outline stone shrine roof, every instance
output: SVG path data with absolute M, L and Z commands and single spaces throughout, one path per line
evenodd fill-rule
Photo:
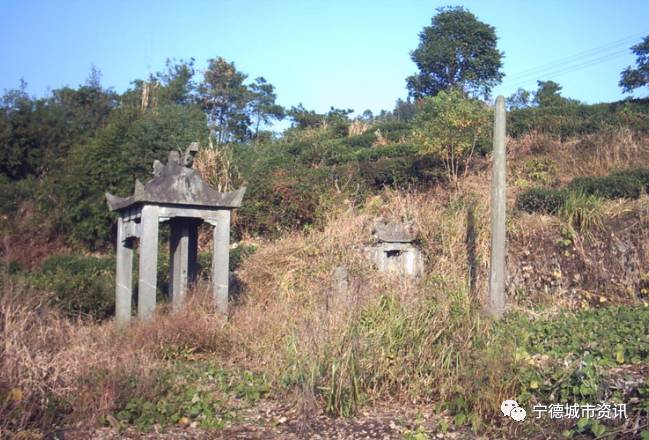
M 145 184 L 136 180 L 134 194 L 128 197 L 121 197 L 106 193 L 106 197 L 109 207 L 112 211 L 118 211 L 137 204 L 167 204 L 185 206 L 199 206 L 213 208 L 236 208 L 240 207 L 246 188 L 242 187 L 237 190 L 229 192 L 219 192 L 213 189 L 204 181 L 196 170 L 192 169 L 193 157 L 198 150 L 198 143 L 193 143 L 187 148 L 181 164 L 179 152 L 171 150 L 166 166 L 156 160 L 153 165 L 154 177 Z
M 381 218 L 374 224 L 372 233 L 375 239 L 380 242 L 395 243 L 410 243 L 416 240 L 417 233 L 412 223 L 399 223 L 387 221 Z

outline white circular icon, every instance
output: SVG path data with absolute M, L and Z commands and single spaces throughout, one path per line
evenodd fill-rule
M 524 420 L 526 416 L 526 410 L 518 405 L 518 403 L 514 400 L 506 400 L 501 403 L 501 410 L 504 416 L 510 417 L 514 420 L 519 422 Z
M 517 407 L 512 409 L 510 413 L 510 417 L 514 420 L 519 422 L 524 420 L 526 416 L 526 412 L 524 408 L 521 407 Z
M 504 416 L 510 416 L 511 410 L 519 406 L 515 400 L 506 400 L 502 402 L 501 407 L 501 412 L 502 410 Z

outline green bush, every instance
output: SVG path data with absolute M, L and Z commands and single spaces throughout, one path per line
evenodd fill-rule
M 649 105 L 649 99 L 628 100 L 611 103 L 591 104 L 572 103 L 562 106 L 540 107 L 532 107 L 512 110 L 507 114 L 508 134 L 516 138 L 528 132 L 542 132 L 552 134 L 564 138 L 594 133 L 600 130 L 625 126 L 635 130 L 645 131 L 649 129 L 649 119 L 647 110 Z
M 406 139 L 411 139 L 413 125 L 406 122 L 393 121 L 389 122 L 381 122 L 372 127 L 371 131 L 374 133 L 379 129 L 382 137 L 390 142 L 397 143 L 403 142 Z
M 36 192 L 38 185 L 37 179 L 31 178 L 26 178 L 26 179 L 15 181 L 6 181 L 0 182 L 0 213 L 11 216 L 15 215 L 22 201 L 33 200 L 37 197 Z
M 558 171 L 557 163 L 553 160 L 547 157 L 539 156 L 528 158 L 514 173 L 516 179 L 517 185 L 522 187 L 539 186 L 552 186 L 557 183 Z
M 517 398 L 519 403 L 529 404 L 551 400 L 575 402 L 584 400 L 591 401 L 613 391 L 613 396 L 620 392 L 614 388 L 612 390 L 601 373 L 621 364 L 642 365 L 649 357 L 649 346 L 646 341 L 646 335 L 649 328 L 649 309 L 641 307 L 633 308 L 624 306 L 563 312 L 551 318 L 532 319 L 517 312 L 509 314 L 497 324 L 495 331 L 503 340 L 515 341 L 521 368 L 516 372 L 517 380 L 523 385 Z M 647 403 L 639 400 L 628 406 L 629 413 L 637 411 Z M 539 356 L 545 358 L 544 363 L 528 362 Z
M 568 184 L 567 189 L 573 192 L 578 192 L 587 195 L 593 195 L 607 199 L 616 199 L 620 198 L 637 199 L 640 195 L 642 184 L 636 177 L 629 175 L 612 174 L 604 177 L 578 177 L 574 179 Z
M 84 315 L 96 319 L 104 319 L 112 315 L 114 311 L 114 258 L 77 256 L 66 256 L 54 255 L 45 260 L 40 268 L 31 275 L 32 284 L 37 288 L 51 292 L 53 296 L 51 300 L 53 305 L 71 315 Z
M 611 174 L 614 176 L 626 176 L 631 177 L 637 179 L 641 183 L 644 188 L 645 192 L 649 192 L 649 168 L 634 168 L 636 169 L 631 169 L 615 172 Z
M 384 157 L 394 157 L 413 156 L 419 152 L 419 147 L 412 144 L 392 144 L 387 146 L 360 149 L 346 154 L 342 156 L 342 162 L 350 162 L 355 160 L 362 161 L 368 160 L 373 161 L 378 160 Z
M 347 145 L 352 148 L 370 148 L 376 140 L 375 130 L 371 129 L 359 135 L 351 136 L 345 139 L 344 142 Z
M 155 111 L 141 112 L 139 108 L 122 107 L 112 112 L 107 122 L 90 141 L 76 145 L 72 148 L 63 165 L 52 173 L 52 191 L 57 197 L 51 197 L 52 206 L 43 207 L 60 212 L 61 218 L 57 219 L 69 241 L 83 244 L 92 249 L 104 249 L 109 246 L 112 226 L 115 222 L 115 215 L 108 210 L 104 195 L 106 191 L 122 196 L 131 195 L 136 177 L 145 182 L 151 178 L 151 166 L 155 159 L 166 161 L 169 151 L 184 148 L 191 142 L 203 140 L 207 133 L 205 116 L 199 108 L 176 105 L 158 106 Z
M 567 193 L 563 190 L 544 188 L 531 188 L 518 195 L 516 203 L 517 208 L 520 210 L 531 213 L 540 213 L 557 214 L 565 202 L 567 197 Z

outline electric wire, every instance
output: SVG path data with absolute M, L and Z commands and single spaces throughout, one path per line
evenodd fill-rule
M 512 75 L 499 85 L 500 87 L 511 88 L 517 87 L 535 81 L 539 78 L 552 78 L 593 66 L 622 56 L 629 53 L 628 45 L 639 38 L 647 34 L 646 32 L 632 35 L 592 48 L 577 53 L 571 56 L 566 57 L 532 68 L 521 71 Z M 620 50 L 621 46 L 625 48 Z

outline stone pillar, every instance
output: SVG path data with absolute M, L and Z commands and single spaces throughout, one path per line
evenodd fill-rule
M 141 226 L 140 245 L 139 268 L 138 301 L 138 317 L 141 319 L 149 319 L 155 310 L 156 302 L 157 261 L 158 253 L 158 207 L 154 205 L 146 205 L 142 207 L 141 218 Z
M 188 233 L 189 231 L 188 240 L 188 283 L 191 289 L 194 287 L 197 279 L 198 269 L 198 227 L 200 223 L 194 222 L 188 225 Z
M 493 147 L 493 163 L 491 197 L 491 256 L 489 286 L 488 311 L 492 316 L 499 317 L 505 312 L 505 293 L 506 269 L 505 265 L 506 249 L 506 160 L 505 139 L 506 129 L 505 125 L 506 119 L 504 99 L 501 95 L 496 99 L 495 112 Z
M 116 288 L 115 311 L 116 320 L 117 324 L 121 326 L 126 324 L 130 321 L 131 315 L 132 289 L 132 268 L 133 252 L 131 240 L 127 238 L 126 231 L 126 226 L 122 215 L 118 218 L 117 233 L 116 256 Z
M 212 276 L 213 293 L 215 305 L 218 312 L 227 315 L 228 311 L 229 289 L 229 249 L 230 227 L 230 210 L 218 210 L 215 217 L 210 223 L 214 225 L 213 234 Z
M 189 227 L 186 220 L 179 219 L 175 219 L 170 222 L 170 252 L 169 275 L 169 293 L 171 297 L 174 311 L 179 310 L 185 300 L 188 284 Z

